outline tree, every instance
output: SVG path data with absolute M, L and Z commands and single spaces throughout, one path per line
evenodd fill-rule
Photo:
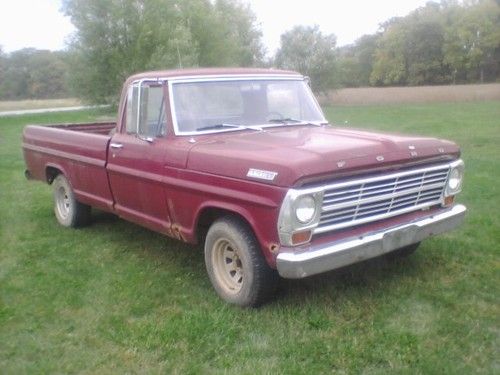
M 372 35 L 365 35 L 358 39 L 354 44 L 338 48 L 338 72 L 339 82 L 342 86 L 349 87 L 368 86 L 370 83 L 370 76 L 373 69 L 374 56 L 380 35 L 377 33 Z
M 5 55 L 4 55 L 2 46 L 0 44 L 0 99 L 5 97 L 5 91 L 4 93 L 3 83 L 5 80 Z
M 382 25 L 382 35 L 375 53 L 375 61 L 370 79 L 372 85 L 405 85 L 436 84 L 454 82 L 471 82 L 497 79 L 500 68 L 500 7 L 492 0 L 472 0 L 463 4 L 455 1 L 430 2 L 424 7 L 419 8 L 402 18 L 391 19 Z
M 71 77 L 72 84 L 79 96 L 91 102 L 116 102 L 120 86 L 125 78 L 135 72 L 146 70 L 198 66 L 212 66 L 231 65 L 244 66 L 257 64 L 262 56 L 261 34 L 256 25 L 255 18 L 249 7 L 235 0 L 184 0 L 180 2 L 176 0 L 64 0 L 62 9 L 71 19 L 77 30 L 71 45 L 73 56 L 73 66 L 77 67 Z
M 380 34 L 376 33 L 371 35 L 365 35 L 358 39 L 355 44 L 355 54 L 357 61 L 359 65 L 359 81 L 361 85 L 368 85 L 374 62 L 374 56 L 378 41 L 380 38 Z
M 257 26 L 257 20 L 249 5 L 236 2 L 229 0 L 217 0 L 215 3 L 215 11 L 218 22 L 218 28 L 223 31 L 223 38 L 219 39 L 219 42 L 223 42 L 224 48 L 227 52 L 229 58 L 228 65 L 249 66 L 259 64 L 262 60 L 264 56 L 264 48 L 261 41 L 262 36 L 262 32 Z
M 204 0 L 181 1 L 182 12 L 186 17 L 186 24 L 198 49 L 198 65 L 203 66 L 252 66 L 260 63 L 264 55 L 264 51 L 261 40 L 262 34 L 257 25 L 255 16 L 248 5 L 230 0 L 218 0 L 213 3 Z
M 316 91 L 323 92 L 335 86 L 337 81 L 336 76 L 337 71 L 336 56 L 336 38 L 333 34 L 329 35 L 323 35 L 317 26 L 296 26 L 291 30 L 281 35 L 281 46 L 277 52 L 275 62 L 278 67 L 282 68 L 295 70 L 310 77 L 313 89 Z
M 370 79 L 372 84 L 379 85 L 402 85 L 406 84 L 415 85 L 443 83 L 447 81 L 448 77 L 447 67 L 443 63 L 443 45 L 444 41 L 443 14 L 444 5 L 430 2 L 424 6 L 412 12 L 406 17 L 391 19 L 382 26 L 383 32 L 375 54 L 375 63 Z
M 388 21 L 382 26 L 383 30 L 382 35 L 375 52 L 373 68 L 370 78 L 371 85 L 402 85 L 406 83 L 407 75 L 407 68 L 408 62 L 405 55 L 406 31 L 402 24 L 401 18 L 395 18 Z
M 431 19 L 425 16 L 419 19 L 415 19 L 409 26 L 407 35 L 405 57 L 407 61 L 407 76 L 406 80 L 409 85 L 414 85 L 437 84 L 446 82 L 447 76 L 447 70 L 443 63 L 443 53 L 442 53 L 444 38 L 444 31 L 439 19 Z
M 29 63 L 29 88 L 28 94 L 30 98 L 55 98 L 67 96 L 66 76 L 68 69 L 65 52 L 58 51 L 54 52 L 45 50 L 37 50 L 31 57 Z
M 1 68 L 2 69 L 4 65 L 5 55 L 3 51 L 3 47 L 0 44 L 0 72 L 2 71 Z
M 28 48 L 12 52 L 7 55 L 0 55 L 0 99 L 9 100 L 44 98 L 52 98 L 63 97 L 67 95 L 65 80 L 67 68 L 65 57 L 65 53 Z
M 492 0 L 477 1 L 465 7 L 455 6 L 450 9 L 446 25 L 445 41 L 443 50 L 445 55 L 444 60 L 452 69 L 453 82 L 460 81 L 464 82 L 478 80 L 482 82 L 487 78 L 494 80 L 498 75 L 500 68 L 500 6 Z

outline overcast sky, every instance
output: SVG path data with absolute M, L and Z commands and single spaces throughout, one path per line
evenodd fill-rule
M 424 5 L 429 0 L 284 0 L 244 0 L 250 4 L 257 17 L 259 23 L 263 32 L 263 40 L 268 52 L 272 54 L 279 47 L 280 35 L 297 24 L 310 25 L 318 24 L 322 32 L 336 34 L 339 45 L 350 44 L 362 35 L 373 33 L 377 30 L 380 23 L 394 16 L 404 16 L 412 10 Z M 60 0 L 3 0 L 0 4 L 0 44 L 5 52 L 9 52 L 26 47 L 56 50 L 65 48 L 65 41 L 74 29 L 70 21 L 59 12 L 60 6 Z

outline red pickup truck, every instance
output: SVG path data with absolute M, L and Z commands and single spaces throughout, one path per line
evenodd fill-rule
M 438 139 L 376 133 L 343 128 L 328 124 L 304 77 L 296 72 L 258 69 L 198 69 L 149 72 L 131 76 L 124 85 L 116 123 L 69 124 L 49 126 L 26 126 L 22 144 L 28 177 L 53 185 L 56 219 L 65 227 L 77 227 L 89 222 L 91 206 L 110 212 L 150 229 L 192 244 L 204 243 L 206 268 L 215 290 L 226 301 L 243 306 L 257 306 L 272 296 L 279 278 L 301 278 L 338 268 L 386 253 L 403 255 L 411 253 L 424 238 L 454 229 L 463 219 L 466 208 L 453 202 L 461 188 L 464 168 L 459 149 L 454 143 Z

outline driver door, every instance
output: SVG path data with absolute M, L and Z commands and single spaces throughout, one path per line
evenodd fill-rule
M 162 179 L 164 168 L 164 161 L 167 148 L 165 107 L 166 89 L 164 84 L 156 81 L 150 82 L 141 81 L 133 84 L 129 87 L 124 118 L 120 131 L 113 135 L 108 151 L 108 162 L 107 166 L 111 188 L 113 194 L 115 211 L 122 217 L 160 232 L 168 233 L 171 224 Z

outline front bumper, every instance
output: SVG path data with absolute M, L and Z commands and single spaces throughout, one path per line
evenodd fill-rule
M 346 239 L 316 247 L 312 246 L 308 251 L 299 253 L 291 252 L 282 252 L 277 257 L 277 270 L 282 277 L 296 279 L 336 269 L 390 252 L 399 248 L 419 242 L 430 236 L 450 231 L 462 223 L 466 210 L 465 206 L 458 204 L 450 208 L 450 209 L 415 220 L 358 237 Z

